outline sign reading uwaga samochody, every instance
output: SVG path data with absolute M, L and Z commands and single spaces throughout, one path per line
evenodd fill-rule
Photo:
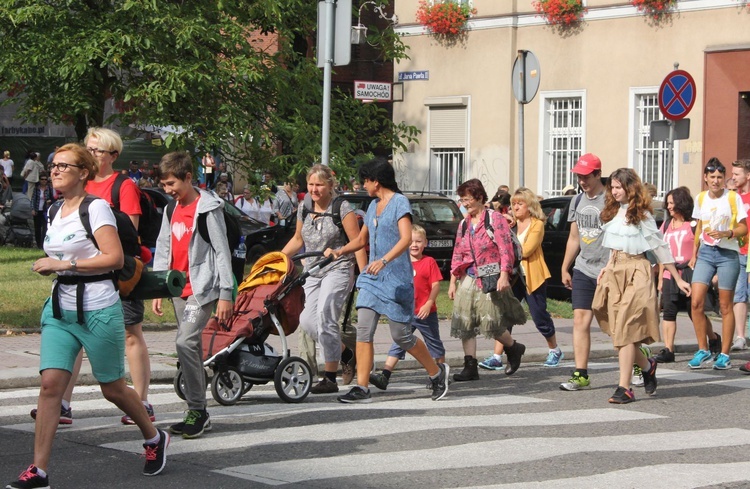
M 392 89 L 391 83 L 370 81 L 354 81 L 354 99 L 385 101 L 390 101 L 392 97 L 391 93 Z

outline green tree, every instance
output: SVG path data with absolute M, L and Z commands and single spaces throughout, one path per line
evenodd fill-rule
M 318 158 L 320 143 L 321 72 L 298 46 L 300 40 L 314 40 L 316 1 L 295 0 L 0 0 L 0 89 L 11 96 L 4 103 L 19 103 L 18 117 L 33 123 L 51 122 L 73 124 L 80 139 L 89 127 L 114 122 L 139 128 L 174 126 L 183 131 L 169 136 L 166 142 L 170 148 L 221 148 L 227 160 L 245 168 L 248 173 L 257 168 L 275 168 L 279 173 L 307 167 Z M 413 127 L 393 124 L 382 109 L 355 101 L 339 92 L 334 99 L 331 147 L 332 159 L 343 164 L 354 156 L 384 147 L 401 147 L 418 133 Z M 404 47 L 390 29 L 372 34 L 382 43 L 384 56 L 405 57 Z M 260 49 L 251 34 L 257 31 L 276 36 L 278 49 Z M 113 103 L 117 111 L 108 121 L 104 121 L 106 103 Z

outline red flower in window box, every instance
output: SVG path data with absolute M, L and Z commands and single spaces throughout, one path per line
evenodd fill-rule
M 579 24 L 586 10 L 581 0 L 538 0 L 532 3 L 537 12 L 542 15 L 549 24 L 561 27 L 571 27 Z
M 426 27 L 434 36 L 448 38 L 458 36 L 462 33 L 469 18 L 476 14 L 476 10 L 470 4 L 453 0 L 445 0 L 441 2 L 421 0 L 416 15 L 417 22 Z
M 637 8 L 641 12 L 645 14 L 655 21 L 659 21 L 662 20 L 671 13 L 672 9 L 676 4 L 678 0 L 631 0 L 631 4 Z

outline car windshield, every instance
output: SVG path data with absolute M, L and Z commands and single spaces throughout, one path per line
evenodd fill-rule
M 453 202 L 446 200 L 412 200 L 411 205 L 412 214 L 418 219 L 423 222 L 434 223 L 442 223 L 457 222 L 463 219 L 457 207 Z

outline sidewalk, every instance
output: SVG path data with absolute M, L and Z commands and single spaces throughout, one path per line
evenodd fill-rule
M 35 334 L 0 337 L 0 389 L 38 386 L 40 378 L 38 373 L 40 336 Z M 167 382 L 172 380 L 176 371 L 175 330 L 162 331 L 146 331 L 145 336 L 149 348 L 153 381 Z M 538 333 L 531 320 L 524 325 L 515 327 L 513 335 L 516 340 L 526 345 L 527 349 L 522 364 L 526 363 L 539 364 L 546 358 L 548 351 L 545 339 Z M 697 347 L 692 323 L 686 315 L 679 315 L 677 321 L 676 352 L 681 353 L 693 353 Z M 452 367 L 463 366 L 463 353 L 460 340 L 450 337 L 450 320 L 442 320 L 440 324 L 441 335 L 446 349 L 446 359 Z M 591 359 L 611 358 L 615 356 L 611 341 L 599 328 L 594 319 L 591 337 Z M 555 320 L 558 344 L 565 353 L 565 361 L 572 361 L 572 319 L 559 319 Z M 392 343 L 387 325 L 380 325 L 375 336 L 376 365 L 381 366 Z M 481 360 L 493 350 L 493 341 L 478 337 L 478 356 Z M 78 383 L 84 384 L 95 384 L 88 362 L 85 358 Z M 407 355 L 407 359 L 399 364 L 400 369 L 413 369 L 419 366 L 417 362 Z M 288 337 L 288 345 L 294 356 L 297 351 L 297 334 Z M 279 337 L 271 336 L 267 342 L 277 349 L 281 348 Z M 660 343 L 651 346 L 653 353 L 657 352 L 664 345 Z M 716 321 L 715 330 L 720 330 L 720 325 Z M 561 371 L 560 376 L 568 374 Z

